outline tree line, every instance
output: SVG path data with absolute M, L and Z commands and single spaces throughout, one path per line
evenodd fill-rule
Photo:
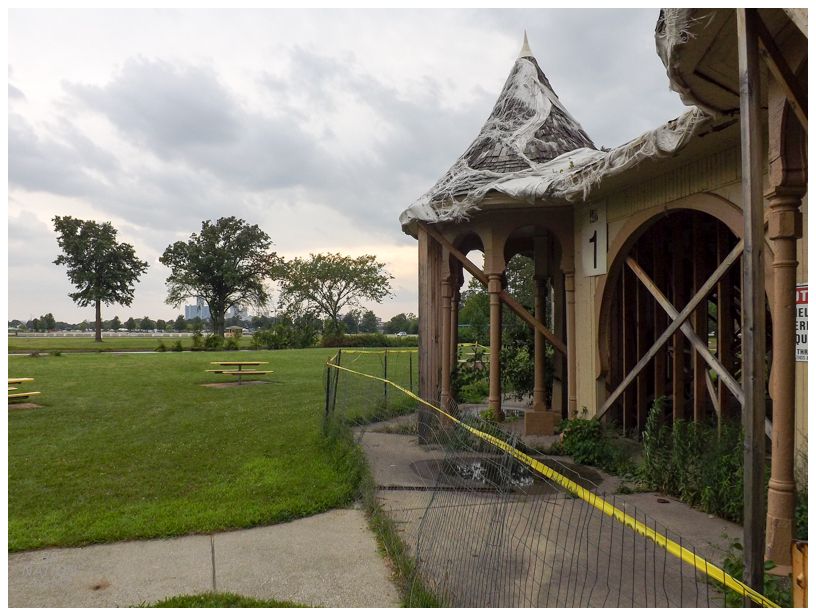
M 272 239 L 258 226 L 232 216 L 202 222 L 201 231 L 191 234 L 187 241 L 178 241 L 167 247 L 158 260 L 169 269 L 166 303 L 177 308 L 190 298 L 201 297 L 209 306 L 213 334 L 223 337 L 228 309 L 239 306 L 266 307 L 270 301 L 270 284 L 277 283 L 279 290 L 278 306 L 281 320 L 304 321 L 322 320 L 324 333 L 333 334 L 370 330 L 377 320 L 371 311 L 360 311 L 361 303 L 367 301 L 380 302 L 391 294 L 390 282 L 393 278 L 373 254 L 352 257 L 338 253 L 312 254 L 307 258 L 284 259 L 271 249 Z M 132 245 L 116 241 L 117 232 L 110 222 L 101 223 L 64 216 L 55 216 L 53 222 L 61 253 L 53 263 L 66 266 L 68 278 L 77 290 L 69 295 L 80 307 L 95 306 L 95 339 L 101 342 L 104 323 L 101 312 L 102 305 L 119 304 L 130 307 L 134 298 L 135 285 L 148 268 L 148 263 L 138 258 Z M 156 322 L 154 327 L 142 327 L 143 322 L 154 323 L 146 317 L 135 328 L 136 319 L 117 326 L 133 325 L 135 329 L 161 329 Z

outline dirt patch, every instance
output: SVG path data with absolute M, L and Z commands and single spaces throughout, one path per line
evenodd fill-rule
M 223 388 L 239 387 L 263 385 L 270 384 L 270 381 L 244 381 L 240 383 L 236 382 L 212 383 L 202 384 L 203 387 L 216 388 L 218 389 Z
M 44 407 L 35 403 L 26 402 L 24 403 L 17 403 L 8 405 L 8 410 L 12 410 L 37 409 Z

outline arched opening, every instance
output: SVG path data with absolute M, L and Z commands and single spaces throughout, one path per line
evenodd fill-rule
M 608 311 L 601 327 L 608 360 L 605 381 L 607 395 L 614 391 L 652 346 L 673 319 L 655 298 L 655 289 L 666 297 L 677 312 L 681 311 L 739 241 L 728 226 L 709 213 L 697 210 L 677 209 L 647 222 L 634 232 L 616 258 L 607 281 L 605 302 Z M 662 397 L 667 420 L 715 421 L 739 416 L 739 404 L 723 381 L 692 346 L 688 337 L 678 330 L 651 358 L 646 366 L 610 408 L 608 415 L 620 425 L 626 434 L 640 436 L 653 401 Z M 739 380 L 741 351 L 740 270 L 738 259 L 699 305 L 687 322 L 705 346 L 735 378 Z M 640 280 L 628 263 L 628 258 L 641 269 L 654 286 Z

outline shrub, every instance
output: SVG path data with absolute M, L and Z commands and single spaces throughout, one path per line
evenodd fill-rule
M 792 607 L 792 598 L 790 577 L 783 578 L 776 575 L 771 575 L 767 572 L 776 566 L 772 561 L 765 561 L 764 566 L 764 582 L 763 595 L 781 607 Z M 738 542 L 732 542 L 721 569 L 736 579 L 742 580 L 744 571 L 743 546 Z M 724 590 L 726 606 L 736 608 L 743 607 L 743 599 L 742 595 L 716 582 L 715 585 Z
M 456 398 L 461 402 L 466 403 L 480 403 L 489 395 L 489 384 L 487 380 L 480 380 L 461 387 Z
M 224 350 L 233 351 L 238 350 L 239 346 L 237 341 L 235 337 L 225 338 L 223 345 Z
M 375 334 L 357 334 L 353 335 L 337 334 L 327 334 L 322 337 L 320 341 L 320 345 L 325 348 L 353 347 L 379 347 L 383 348 L 394 347 L 413 347 L 417 346 L 418 340 L 417 336 L 406 336 L 394 337 L 377 333 Z
M 577 463 L 595 466 L 610 473 L 619 474 L 629 474 L 633 469 L 628 452 L 613 444 L 605 426 L 598 419 L 573 418 L 562 422 L 560 426 L 562 437 L 558 448 L 561 452 L 571 456 Z
M 166 352 L 167 348 L 163 341 L 160 341 L 158 345 L 155 350 L 158 352 Z
M 62 355 L 61 351 L 57 351 L 59 350 L 50 352 L 50 355 L 54 357 L 59 357 Z
M 648 416 L 643 437 L 643 463 L 640 470 L 641 480 L 651 489 L 676 496 L 688 504 L 738 523 L 742 523 L 743 491 L 742 431 L 737 423 L 723 422 L 718 430 L 714 425 L 676 420 L 670 427 L 663 419 L 663 398 L 654 401 Z
M 181 352 L 183 349 L 182 343 L 180 340 L 176 340 L 176 341 L 173 347 L 172 346 L 172 351 L 177 352 Z
M 215 334 L 207 335 L 204 341 L 204 349 L 208 351 L 221 350 L 224 345 L 224 340 L 222 337 Z

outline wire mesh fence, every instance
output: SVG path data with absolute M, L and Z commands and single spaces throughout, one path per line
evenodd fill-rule
M 326 373 L 326 426 L 336 422 L 353 425 L 369 458 L 377 488 L 377 501 L 394 525 L 414 562 L 405 587 L 429 590 L 444 605 L 454 607 L 716 607 L 739 604 L 746 595 L 760 605 L 775 605 L 711 563 L 717 551 L 706 545 L 700 553 L 676 533 L 615 495 L 605 493 L 594 478 L 583 476 L 570 464 L 541 453 L 477 414 L 458 411 L 455 405 L 445 414 L 438 403 L 420 400 L 412 391 L 416 379 L 416 356 L 350 353 L 344 351 L 330 361 Z

